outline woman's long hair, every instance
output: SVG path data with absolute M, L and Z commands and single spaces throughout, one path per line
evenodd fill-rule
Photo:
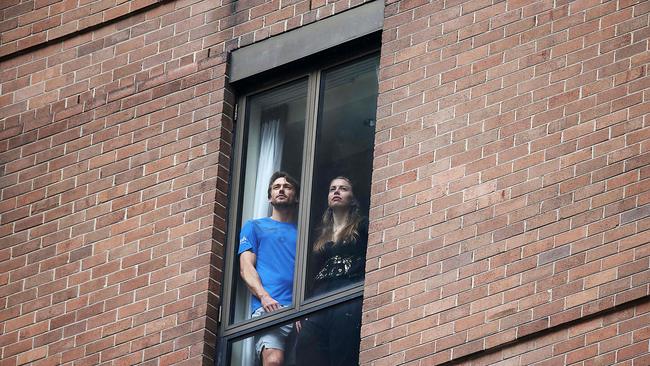
M 335 243 L 344 241 L 351 242 L 359 239 L 359 226 L 363 220 L 363 217 L 357 200 L 354 196 L 354 189 L 352 183 L 349 178 L 343 176 L 339 176 L 331 180 L 341 179 L 347 181 L 351 188 L 352 196 L 351 204 L 348 209 L 347 222 L 343 229 L 339 238 Z M 322 251 L 327 242 L 332 241 L 333 235 L 333 209 L 329 206 L 323 214 L 322 218 L 317 230 L 318 236 L 314 244 L 313 251 Z

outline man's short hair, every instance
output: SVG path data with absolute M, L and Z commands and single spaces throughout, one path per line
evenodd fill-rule
M 296 198 L 299 197 L 300 191 L 300 186 L 297 180 L 295 179 L 290 175 L 286 172 L 282 171 L 276 171 L 271 177 L 269 183 L 267 193 L 267 198 L 271 198 L 271 194 L 272 186 L 275 180 L 279 178 L 285 178 L 285 180 L 293 186 L 295 191 L 296 191 Z

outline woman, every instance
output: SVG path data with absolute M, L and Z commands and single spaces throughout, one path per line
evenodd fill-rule
M 361 214 L 359 206 L 352 189 L 352 183 L 348 178 L 340 176 L 331 180 L 328 197 L 328 207 L 323 215 L 318 231 L 318 235 L 313 247 L 312 263 L 313 283 L 311 296 L 317 296 L 361 281 L 364 276 L 366 247 L 367 243 L 367 221 Z M 358 365 L 361 307 L 361 299 L 356 299 L 317 313 L 302 321 L 296 347 L 296 364 L 312 366 L 323 365 Z

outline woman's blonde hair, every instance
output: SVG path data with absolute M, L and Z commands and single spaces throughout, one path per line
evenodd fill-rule
M 347 222 L 342 230 L 340 240 L 338 241 L 344 241 L 351 242 L 359 239 L 359 226 L 363 220 L 358 202 L 354 195 L 353 184 L 349 178 L 342 176 L 338 176 L 329 181 L 331 182 L 337 179 L 346 180 L 350 186 L 352 195 L 352 200 L 348 210 L 347 218 Z M 333 236 L 333 211 L 331 207 L 328 207 L 324 212 L 317 230 L 318 235 L 313 247 L 313 251 L 322 251 L 326 243 L 332 240 Z

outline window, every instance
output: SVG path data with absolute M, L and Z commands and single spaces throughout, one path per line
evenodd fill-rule
M 360 321 L 367 232 L 367 216 L 369 204 L 377 92 L 378 55 L 372 54 L 307 71 L 262 90 L 252 90 L 239 99 L 240 116 L 236 134 L 234 167 L 232 181 L 229 232 L 227 247 L 222 326 L 223 343 L 228 345 L 226 365 L 257 365 L 255 344 L 259 335 L 274 330 L 286 332 L 285 365 L 307 362 L 307 358 L 319 354 L 353 358 L 358 361 L 359 325 Z M 271 174 L 279 170 L 287 172 L 300 183 L 299 202 L 293 226 L 297 232 L 295 248 L 287 248 L 282 257 L 294 255 L 294 267 L 289 269 L 291 290 L 284 308 L 256 317 L 251 315 L 260 305 L 240 275 L 239 245 L 242 228 L 253 237 L 256 231 L 283 231 L 284 227 L 272 222 L 268 227 L 261 221 L 255 221 L 255 230 L 245 225 L 250 220 L 268 217 L 272 212 L 267 196 Z M 332 233 L 323 231 L 322 220 L 336 222 L 336 208 L 323 218 L 329 207 L 339 205 L 354 207 L 357 221 L 338 233 L 339 241 L 331 241 Z M 340 321 L 351 334 L 341 334 L 347 342 L 318 347 L 314 340 L 335 328 Z M 273 267 L 269 272 L 277 273 L 285 270 Z M 299 333 L 294 325 L 297 320 L 301 325 Z M 264 255 L 261 249 L 255 254 Z M 347 177 L 333 181 L 337 177 Z

